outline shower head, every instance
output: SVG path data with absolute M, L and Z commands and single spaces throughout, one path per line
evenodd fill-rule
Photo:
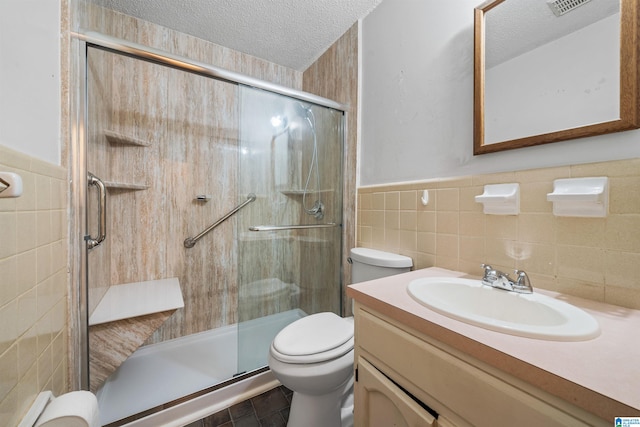
M 306 104 L 300 101 L 286 105 L 282 113 L 271 117 L 270 121 L 273 128 L 272 142 L 278 137 L 288 132 L 293 131 L 299 127 L 301 122 L 306 122 L 310 127 L 312 132 L 315 133 L 315 117 L 312 108 L 314 104 Z M 288 121 L 290 117 L 292 121 Z
M 275 116 L 271 117 L 270 121 L 272 126 L 277 129 L 283 129 L 287 127 L 288 125 L 288 121 L 287 117 L 284 117 L 280 115 Z
M 274 133 L 272 139 L 274 139 L 281 135 L 285 133 L 289 130 L 289 125 L 287 117 L 278 115 L 279 116 L 273 116 L 270 121 L 274 129 Z
M 299 108 L 303 110 L 304 114 L 307 115 L 311 112 L 312 105 L 311 104 L 307 105 L 301 102 L 298 102 L 297 104 Z
M 305 104 L 302 102 L 297 102 L 296 104 L 299 111 L 300 109 L 301 116 L 307 123 L 310 127 L 312 132 L 315 134 L 315 117 L 312 108 L 314 104 Z

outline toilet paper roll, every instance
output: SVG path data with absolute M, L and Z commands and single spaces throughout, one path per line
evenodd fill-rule
M 95 395 L 87 391 L 76 391 L 61 395 L 48 404 L 36 423 L 34 427 L 99 427 L 98 403 Z

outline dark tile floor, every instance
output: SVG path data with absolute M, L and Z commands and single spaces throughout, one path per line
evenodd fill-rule
M 285 387 L 280 386 L 248 400 L 237 404 L 229 408 L 190 424 L 185 427 L 285 427 L 288 419 L 290 404 L 293 392 Z

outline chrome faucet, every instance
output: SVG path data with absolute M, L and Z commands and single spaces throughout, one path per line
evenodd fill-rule
M 516 277 L 515 281 L 510 278 L 509 274 L 501 272 L 486 264 L 481 265 L 484 270 L 484 275 L 482 279 L 482 284 L 489 286 L 509 291 L 528 294 L 533 293 L 533 288 L 526 272 L 522 270 L 515 270 Z

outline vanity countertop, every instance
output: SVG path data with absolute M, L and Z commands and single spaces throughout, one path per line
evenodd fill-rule
M 407 285 L 412 280 L 425 277 L 470 277 L 466 274 L 434 267 L 352 285 L 348 287 L 347 295 L 364 305 L 419 332 L 429 336 L 590 412 L 608 421 L 620 416 L 640 416 L 640 311 L 597 302 L 539 289 L 535 291 L 567 302 L 585 310 L 597 319 L 601 328 L 600 336 L 589 341 L 561 342 L 520 337 L 497 332 L 470 325 L 442 315 L 416 302 L 407 292 Z

